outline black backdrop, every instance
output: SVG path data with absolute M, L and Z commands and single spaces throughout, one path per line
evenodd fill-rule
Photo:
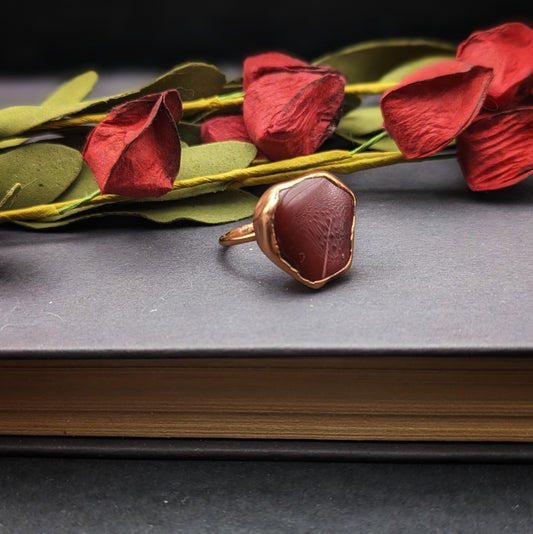
M 248 54 L 269 49 L 284 50 L 309 60 L 347 45 L 367 40 L 394 37 L 425 37 L 458 42 L 474 31 L 512 20 L 533 24 L 533 0 L 509 0 L 497 3 L 490 0 L 472 3 L 467 0 L 384 1 L 366 0 L 285 0 L 255 1 L 220 0 L 214 1 L 146 0 L 142 2 L 107 1 L 95 0 L 87 4 L 70 0 L 28 2 L 18 1 L 2 14 L 1 74 L 12 73 L 21 74 L 94 68 L 98 70 L 125 68 L 165 69 L 187 60 L 200 60 L 218 63 L 239 62 Z

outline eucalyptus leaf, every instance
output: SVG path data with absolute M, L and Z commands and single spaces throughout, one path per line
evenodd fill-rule
M 89 166 L 84 162 L 82 162 L 82 166 L 78 175 L 70 185 L 60 196 L 55 199 L 56 202 L 61 202 L 71 200 L 78 200 L 83 198 L 95 191 L 99 189 L 99 187 L 96 181 L 93 173 Z
M 166 224 L 184 220 L 192 221 L 205 224 L 218 224 L 239 220 L 252 215 L 258 198 L 247 191 L 232 189 L 213 194 L 206 194 L 185 199 L 158 203 L 145 203 L 108 205 L 98 210 L 53 220 L 31 221 L 20 221 L 16 224 L 35 229 L 52 229 L 95 217 L 114 216 L 122 216 L 139 217 L 160 224 Z
M 215 66 L 208 64 L 191 62 L 177 66 L 148 84 L 138 89 L 111 96 L 105 97 L 88 102 L 84 111 L 88 113 L 96 113 L 105 111 L 118 104 L 146 95 L 176 88 L 180 94 L 182 101 L 187 101 L 211 96 L 219 94 L 224 87 L 226 80 L 225 75 Z
M 177 89 L 180 93 L 182 101 L 216 95 L 221 91 L 225 83 L 225 75 L 214 66 L 202 63 L 187 63 L 176 67 L 147 85 L 139 89 L 107 97 L 79 102 L 64 101 L 64 90 L 59 89 L 59 95 L 51 97 L 41 105 L 32 105 L 12 106 L 0 110 L 0 138 L 20 136 L 29 130 L 37 128 L 53 120 L 62 118 L 68 115 L 75 115 L 81 112 L 88 113 L 102 113 L 119 104 L 148 94 L 155 93 L 169 89 Z
M 21 183 L 21 189 L 10 208 L 17 209 L 52 202 L 67 189 L 80 173 L 83 161 L 81 155 L 77 150 L 58 144 L 42 142 L 24 145 L 0 153 L 0 191 L 8 191 L 14 184 Z
M 215 175 L 239 169 L 248 167 L 255 157 L 257 150 L 254 144 L 238 141 L 222 141 L 182 148 L 180 169 L 177 179 L 181 183 L 194 178 Z M 148 202 L 157 202 L 173 200 L 221 191 L 227 187 L 228 182 L 214 181 L 205 184 L 174 189 L 161 197 L 153 199 L 147 199 Z
M 80 102 L 85 99 L 94 87 L 98 79 L 97 73 L 93 71 L 88 71 L 70 80 L 62 85 L 51 94 L 42 104 L 44 106 L 53 106 Z
M 0 138 L 20 136 L 29 131 L 53 120 L 62 118 L 66 115 L 71 115 L 84 109 L 88 106 L 87 102 L 78 102 L 76 103 L 69 103 L 45 105 L 18 105 L 0 109 Z
M 0 150 L 8 148 L 12 148 L 20 145 L 24 143 L 30 139 L 29 137 L 9 137 L 0 140 Z
M 348 135 L 352 138 L 364 136 L 381 130 L 383 126 L 383 117 L 379 106 L 366 106 L 357 108 L 345 114 L 340 120 L 336 129 L 336 133 L 343 136 Z
M 20 183 L 15 183 L 7 192 L 1 193 L 0 191 L 0 205 L 0 209 L 10 209 L 14 200 L 20 191 L 21 191 L 22 187 Z
M 422 39 L 389 39 L 387 40 L 369 41 L 353 45 L 320 57 L 313 62 L 317 65 L 326 65 L 341 71 L 347 78 L 347 83 L 357 83 L 378 81 L 383 76 L 396 67 L 414 59 L 435 55 L 443 55 L 455 58 L 456 46 L 448 43 Z
M 178 180 L 185 180 L 201 176 L 207 176 L 230 171 L 235 169 L 248 167 L 255 157 L 257 153 L 257 148 L 251 143 L 236 141 L 222 141 L 186 147 L 182 150 L 180 170 L 178 176 Z
M 257 149 L 253 144 L 236 141 L 226 141 L 190 147 L 182 147 L 181 166 L 178 178 L 181 183 L 196 177 L 210 176 L 241 168 L 246 168 L 254 159 Z M 143 199 L 144 204 L 163 203 L 222 191 L 228 187 L 227 181 L 214 181 L 205 183 L 177 188 L 158 198 L 151 198 Z M 56 199 L 57 202 L 68 201 L 76 201 L 97 190 L 98 186 L 89 167 L 84 162 L 81 171 L 66 190 Z M 48 220 L 55 221 L 105 209 L 109 206 L 120 206 L 138 204 L 138 200 L 125 199 L 111 204 L 98 204 L 84 203 Z

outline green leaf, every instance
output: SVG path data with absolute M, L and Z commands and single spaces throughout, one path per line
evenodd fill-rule
M 399 82 L 406 76 L 426 66 L 443 60 L 450 59 L 450 55 L 433 55 L 414 59 L 401 64 L 394 68 L 390 71 L 383 75 L 379 81 L 386 82 Z
M 253 144 L 239 141 L 222 141 L 186 147 L 182 150 L 180 170 L 178 176 L 178 180 L 185 180 L 200 176 L 206 176 L 230 171 L 235 169 L 248 167 L 255 157 L 258 149 Z
M 341 118 L 335 132 L 337 135 L 354 143 L 362 144 L 368 140 L 368 136 L 375 134 L 383 129 L 383 120 L 380 108 L 379 106 L 364 106 L 351 111 Z M 398 151 L 399 149 L 393 139 L 387 136 L 383 139 L 372 144 L 369 150 L 388 151 Z
M 0 137 L 15 137 L 46 122 L 63 117 L 65 115 L 75 113 L 87 107 L 86 103 L 81 102 L 93 88 L 99 76 L 93 71 L 89 71 L 72 79 L 59 87 L 40 105 L 29 105 L 13 106 L 0 110 Z M 20 144 L 19 139 L 4 141 L 0 148 L 4 148 Z
M 383 126 L 383 117 L 379 106 L 365 106 L 353 110 L 345 114 L 340 120 L 336 129 L 336 134 L 351 136 L 351 138 L 358 136 L 361 137 L 381 130 Z
M 77 103 L 68 103 L 48 105 L 32 105 L 12 106 L 0 110 L 0 138 L 7 137 L 15 137 L 20 136 L 29 130 L 36 128 L 47 122 L 64 117 L 66 115 L 71 115 L 82 110 L 89 105 L 85 102 L 79 102 Z
M 257 150 L 254 144 L 238 141 L 222 141 L 187 147 L 182 147 L 180 170 L 177 178 L 180 182 L 198 177 L 209 176 L 248 167 L 255 157 Z M 227 188 L 228 182 L 215 181 L 198 186 L 176 189 L 158 198 L 146 200 L 149 202 L 159 202 L 180 199 L 207 193 L 213 193 Z
M 212 96 L 220 93 L 224 87 L 226 79 L 224 74 L 215 66 L 203 63 L 191 63 L 183 64 L 175 67 L 152 82 L 138 89 L 115 95 L 102 98 L 89 102 L 84 111 L 88 113 L 97 113 L 107 110 L 116 105 L 145 95 L 177 88 L 183 101 L 192 100 Z
M 239 220 L 252 215 L 258 198 L 247 191 L 232 189 L 213 194 L 207 194 L 185 199 L 156 203 L 144 203 L 113 205 L 108 205 L 100 209 L 55 220 L 29 221 L 21 221 L 16 224 L 35 229 L 48 229 L 60 227 L 94 217 L 115 216 L 122 216 L 139 217 L 160 224 L 166 224 L 184 220 L 193 221 L 205 224 L 218 224 Z
M 81 102 L 92 91 L 98 79 L 97 73 L 93 71 L 88 71 L 70 80 L 62 85 L 51 94 L 42 104 L 45 106 L 53 106 Z
M 0 197 L 0 209 L 10 209 L 11 206 L 15 198 L 18 194 L 21 191 L 22 187 L 20 183 L 16 183 L 6 192 L 3 193 L 3 196 Z
M 254 158 L 257 150 L 253 144 L 236 141 L 225 141 L 216 143 L 183 148 L 181 167 L 178 177 L 180 181 L 187 180 L 200 176 L 209 176 L 248 166 Z M 188 187 L 178 188 L 158 198 L 143 199 L 144 205 L 161 203 L 168 204 L 169 202 L 222 191 L 228 187 L 227 181 L 214 181 Z M 68 188 L 55 200 L 58 202 L 81 199 L 98 189 L 93 173 L 84 162 L 81 171 Z M 113 206 L 119 206 L 118 210 L 127 205 L 139 204 L 139 200 L 121 200 L 106 204 L 81 204 L 57 216 L 48 218 L 47 221 L 54 222 L 67 218 L 72 218 L 89 216 L 102 210 L 113 209 Z
M 60 88 L 55 96 L 51 97 L 41 105 L 12 106 L 0 110 L 0 138 L 20 136 L 29 130 L 34 129 L 53 120 L 62 118 L 67 115 L 75 115 L 81 112 L 88 113 L 104 113 L 114 106 L 141 96 L 174 88 L 180 92 L 183 101 L 210 96 L 217 94 L 221 91 L 225 83 L 225 75 L 214 66 L 202 63 L 187 63 L 173 69 L 149 84 L 139 89 L 111 96 L 80 102 L 68 101 L 65 95 L 72 91 L 71 98 L 75 95 L 79 96 L 82 92 L 79 86 L 75 90 L 67 84 L 67 88 Z M 84 85 L 87 90 L 89 74 L 82 78 L 78 85 Z
M 8 191 L 15 183 L 20 183 L 22 187 L 10 208 L 17 209 L 52 202 L 67 189 L 79 174 L 82 166 L 82 157 L 78 151 L 59 144 L 41 142 L 25 145 L 0 153 L 0 191 Z
M 81 170 L 76 178 L 64 192 L 54 200 L 57 202 L 61 202 L 65 201 L 82 199 L 91 193 L 99 189 L 99 187 L 96 181 L 93 173 L 89 166 L 84 161 L 82 164 Z
M 327 65 L 340 71 L 345 74 L 348 83 L 357 83 L 378 81 L 383 76 L 396 67 L 414 59 L 435 55 L 441 55 L 455 57 L 456 47 L 452 44 L 422 39 L 389 39 L 391 40 L 370 41 L 350 46 L 333 53 L 322 56 L 313 62 L 317 65 Z
M 7 137 L 9 138 L 1 139 L 0 142 L 0 151 L 1 149 L 12 148 L 18 146 L 28 141 L 29 137 Z

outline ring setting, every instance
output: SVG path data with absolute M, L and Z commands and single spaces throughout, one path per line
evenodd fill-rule
M 348 270 L 352 264 L 355 226 L 356 199 L 354 193 L 337 177 L 326 171 L 316 171 L 292 180 L 273 185 L 262 194 L 255 208 L 252 222 L 234 229 L 221 236 L 219 242 L 223 247 L 256 240 L 259 247 L 270 260 L 284 271 L 308 287 L 317 289 Z

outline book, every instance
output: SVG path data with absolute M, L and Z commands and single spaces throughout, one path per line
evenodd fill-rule
M 109 218 L 51 231 L 33 231 L 6 224 L 0 228 L 0 436 L 65 436 L 236 439 L 510 442 L 533 441 L 533 246 L 533 182 L 526 180 L 506 190 L 477 194 L 468 190 L 455 159 L 437 159 L 370 170 L 342 177 L 358 198 L 354 264 L 343 276 L 317 291 L 302 286 L 271 263 L 253 242 L 227 249 L 218 246 L 218 237 L 241 222 L 218 225 L 179 224 L 156 226 L 129 219 Z
M 210 438 L 396 441 L 533 441 L 533 358 L 517 356 L 395 356 L 359 357 L 204 358 L 138 359 L 87 359 L 4 360 L 0 362 L 0 435 Z

